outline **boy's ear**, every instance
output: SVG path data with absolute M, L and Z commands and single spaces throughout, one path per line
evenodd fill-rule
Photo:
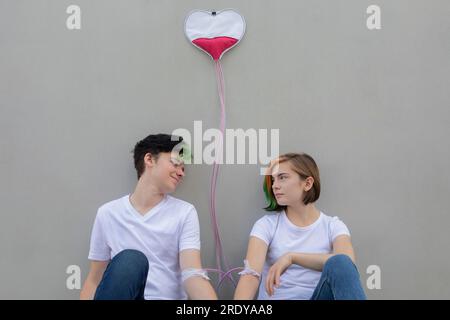
M 151 166 L 149 167 L 153 167 L 156 162 L 156 158 L 150 153 L 146 153 L 148 154 L 145 154 L 144 159 L 145 164 Z

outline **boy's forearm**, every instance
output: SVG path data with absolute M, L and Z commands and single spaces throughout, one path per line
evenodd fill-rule
M 210 282 L 202 277 L 195 276 L 188 279 L 184 282 L 185 289 L 188 295 L 191 300 L 217 300 L 217 296 Z
M 80 300 L 93 300 L 95 293 L 97 287 L 93 284 L 86 282 L 83 287 L 80 293 Z

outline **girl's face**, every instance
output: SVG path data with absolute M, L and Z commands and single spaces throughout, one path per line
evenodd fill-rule
M 311 177 L 309 177 L 306 179 L 302 179 L 299 174 L 292 169 L 288 161 L 285 161 L 276 165 L 272 174 L 273 183 L 272 184 L 272 190 L 278 204 L 284 206 L 289 206 L 296 205 L 300 202 L 303 204 L 304 193 L 312 187 L 309 186 Z

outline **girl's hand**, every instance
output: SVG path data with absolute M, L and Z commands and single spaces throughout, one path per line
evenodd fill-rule
M 270 297 L 274 294 L 274 286 L 278 287 L 280 283 L 280 278 L 281 276 L 289 266 L 291 266 L 292 262 L 292 258 L 290 253 L 286 253 L 277 260 L 275 264 L 272 265 L 268 272 L 265 285 L 266 287 L 266 291 Z

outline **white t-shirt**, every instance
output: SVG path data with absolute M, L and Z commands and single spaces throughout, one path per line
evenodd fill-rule
M 304 227 L 300 227 L 295 225 L 287 218 L 286 213 L 283 211 L 277 214 L 266 215 L 257 221 L 252 230 L 250 235 L 259 238 L 269 245 L 266 261 L 263 269 L 262 274 L 258 297 L 261 300 L 274 299 L 293 300 L 297 299 L 302 300 L 306 300 L 310 299 L 321 277 L 321 272 L 306 268 L 293 264 L 281 275 L 279 288 L 275 288 L 273 296 L 268 296 L 265 287 L 265 281 L 269 268 L 284 254 L 288 252 L 311 253 L 322 253 L 327 254 L 332 253 L 333 249 L 332 243 L 338 235 L 350 235 L 349 231 L 345 224 L 337 217 L 330 217 L 321 212 L 319 218 L 311 225 Z
M 107 203 L 99 208 L 92 231 L 89 256 L 89 260 L 106 261 L 111 260 L 115 255 L 125 249 L 133 249 L 138 250 L 145 254 L 149 262 L 149 271 L 144 294 L 145 299 L 188 299 L 183 287 L 179 262 L 179 252 L 186 249 L 200 249 L 200 236 L 198 216 L 194 206 L 186 202 L 167 195 L 154 207 L 143 216 L 130 204 L 129 194 L 119 199 Z

